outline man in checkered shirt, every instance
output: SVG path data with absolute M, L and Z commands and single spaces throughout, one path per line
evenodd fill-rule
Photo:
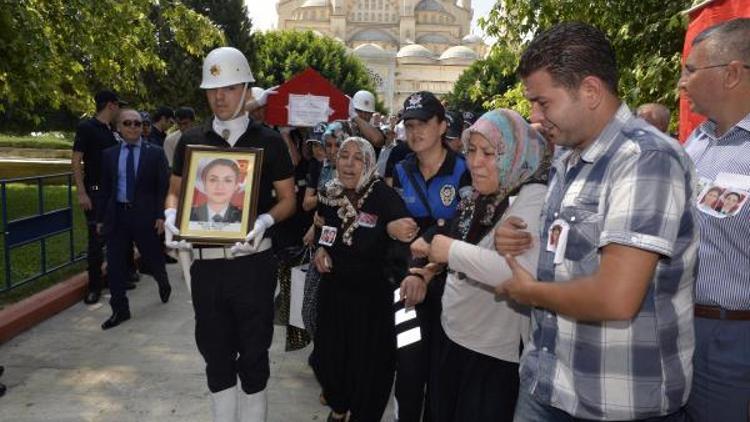
M 633 114 L 618 96 L 618 76 L 614 50 L 602 32 L 585 24 L 564 22 L 537 36 L 522 56 L 518 70 L 532 108 L 531 122 L 540 124 L 545 135 L 556 144 L 568 149 L 554 162 L 542 217 L 541 248 L 538 272 L 533 276 L 516 262 L 500 235 L 496 240 L 499 251 L 505 252 L 514 276 L 501 285 L 501 291 L 518 302 L 532 306 L 531 337 L 521 359 L 519 396 L 515 421 L 623 420 L 682 421 L 691 383 L 693 348 L 693 289 L 698 241 L 698 230 L 693 209 L 695 174 L 692 162 L 679 144 Z M 561 232 L 557 242 L 548 242 L 553 226 Z

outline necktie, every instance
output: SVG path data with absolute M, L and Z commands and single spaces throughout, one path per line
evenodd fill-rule
M 127 144 L 128 154 L 126 160 L 126 198 L 129 203 L 133 203 L 135 195 L 135 166 L 134 151 L 135 145 L 131 144 Z
M 223 217 L 220 215 L 217 214 L 213 216 L 213 221 L 216 223 L 220 223 L 224 221 Z

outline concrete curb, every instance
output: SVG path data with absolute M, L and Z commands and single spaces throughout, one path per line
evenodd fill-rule
M 58 283 L 53 286 L 19 302 L 0 310 L 0 344 L 4 343 L 19 334 L 75 304 L 83 299 L 87 291 L 88 276 L 85 272 L 76 275 L 65 281 Z

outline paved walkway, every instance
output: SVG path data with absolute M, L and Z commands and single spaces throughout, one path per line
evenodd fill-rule
M 195 345 L 193 334 L 194 326 L 192 306 L 177 265 L 168 265 L 173 291 L 169 304 L 159 302 L 156 284 L 151 277 L 143 276 L 136 289 L 128 292 L 133 318 L 120 326 L 105 332 L 99 326 L 111 313 L 105 297 L 98 305 L 88 306 L 80 303 L 29 331 L 0 346 L 0 363 L 7 368 L 1 380 L 9 387 L 5 397 L 0 398 L 0 420 L 17 422 L 46 421 L 62 422 L 97 421 L 127 422 L 132 421 L 210 421 L 210 401 L 204 375 L 204 365 Z M 285 329 L 276 325 L 271 354 L 271 379 L 269 383 L 269 421 L 324 421 L 329 411 L 318 403 L 319 388 L 306 361 L 311 346 L 300 351 L 284 352 Z

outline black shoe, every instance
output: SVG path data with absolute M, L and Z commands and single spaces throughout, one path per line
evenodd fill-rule
M 4 373 L 4 366 L 0 366 L 0 375 L 1 377 Z
M 173 264 L 178 262 L 178 260 L 168 254 L 164 254 L 166 264 Z
M 4 395 L 6 391 L 6 386 L 4 384 L 0 383 L 0 397 L 4 396 Z
M 101 328 L 104 330 L 106 330 L 117 326 L 123 322 L 128 320 L 132 317 L 129 310 L 127 311 L 115 311 L 109 319 L 102 323 Z
M 127 282 L 125 286 L 126 290 L 133 290 L 137 287 L 135 283 L 131 282 Z
M 129 276 L 129 280 L 134 283 L 140 281 L 140 275 L 137 271 L 133 271 Z
M 159 283 L 159 294 L 160 298 L 163 303 L 167 303 L 171 294 L 171 288 L 170 283 L 166 282 L 164 283 Z
M 84 299 L 84 303 L 87 304 L 94 304 L 98 302 L 101 296 L 101 291 L 94 290 L 90 290 L 86 295 Z

